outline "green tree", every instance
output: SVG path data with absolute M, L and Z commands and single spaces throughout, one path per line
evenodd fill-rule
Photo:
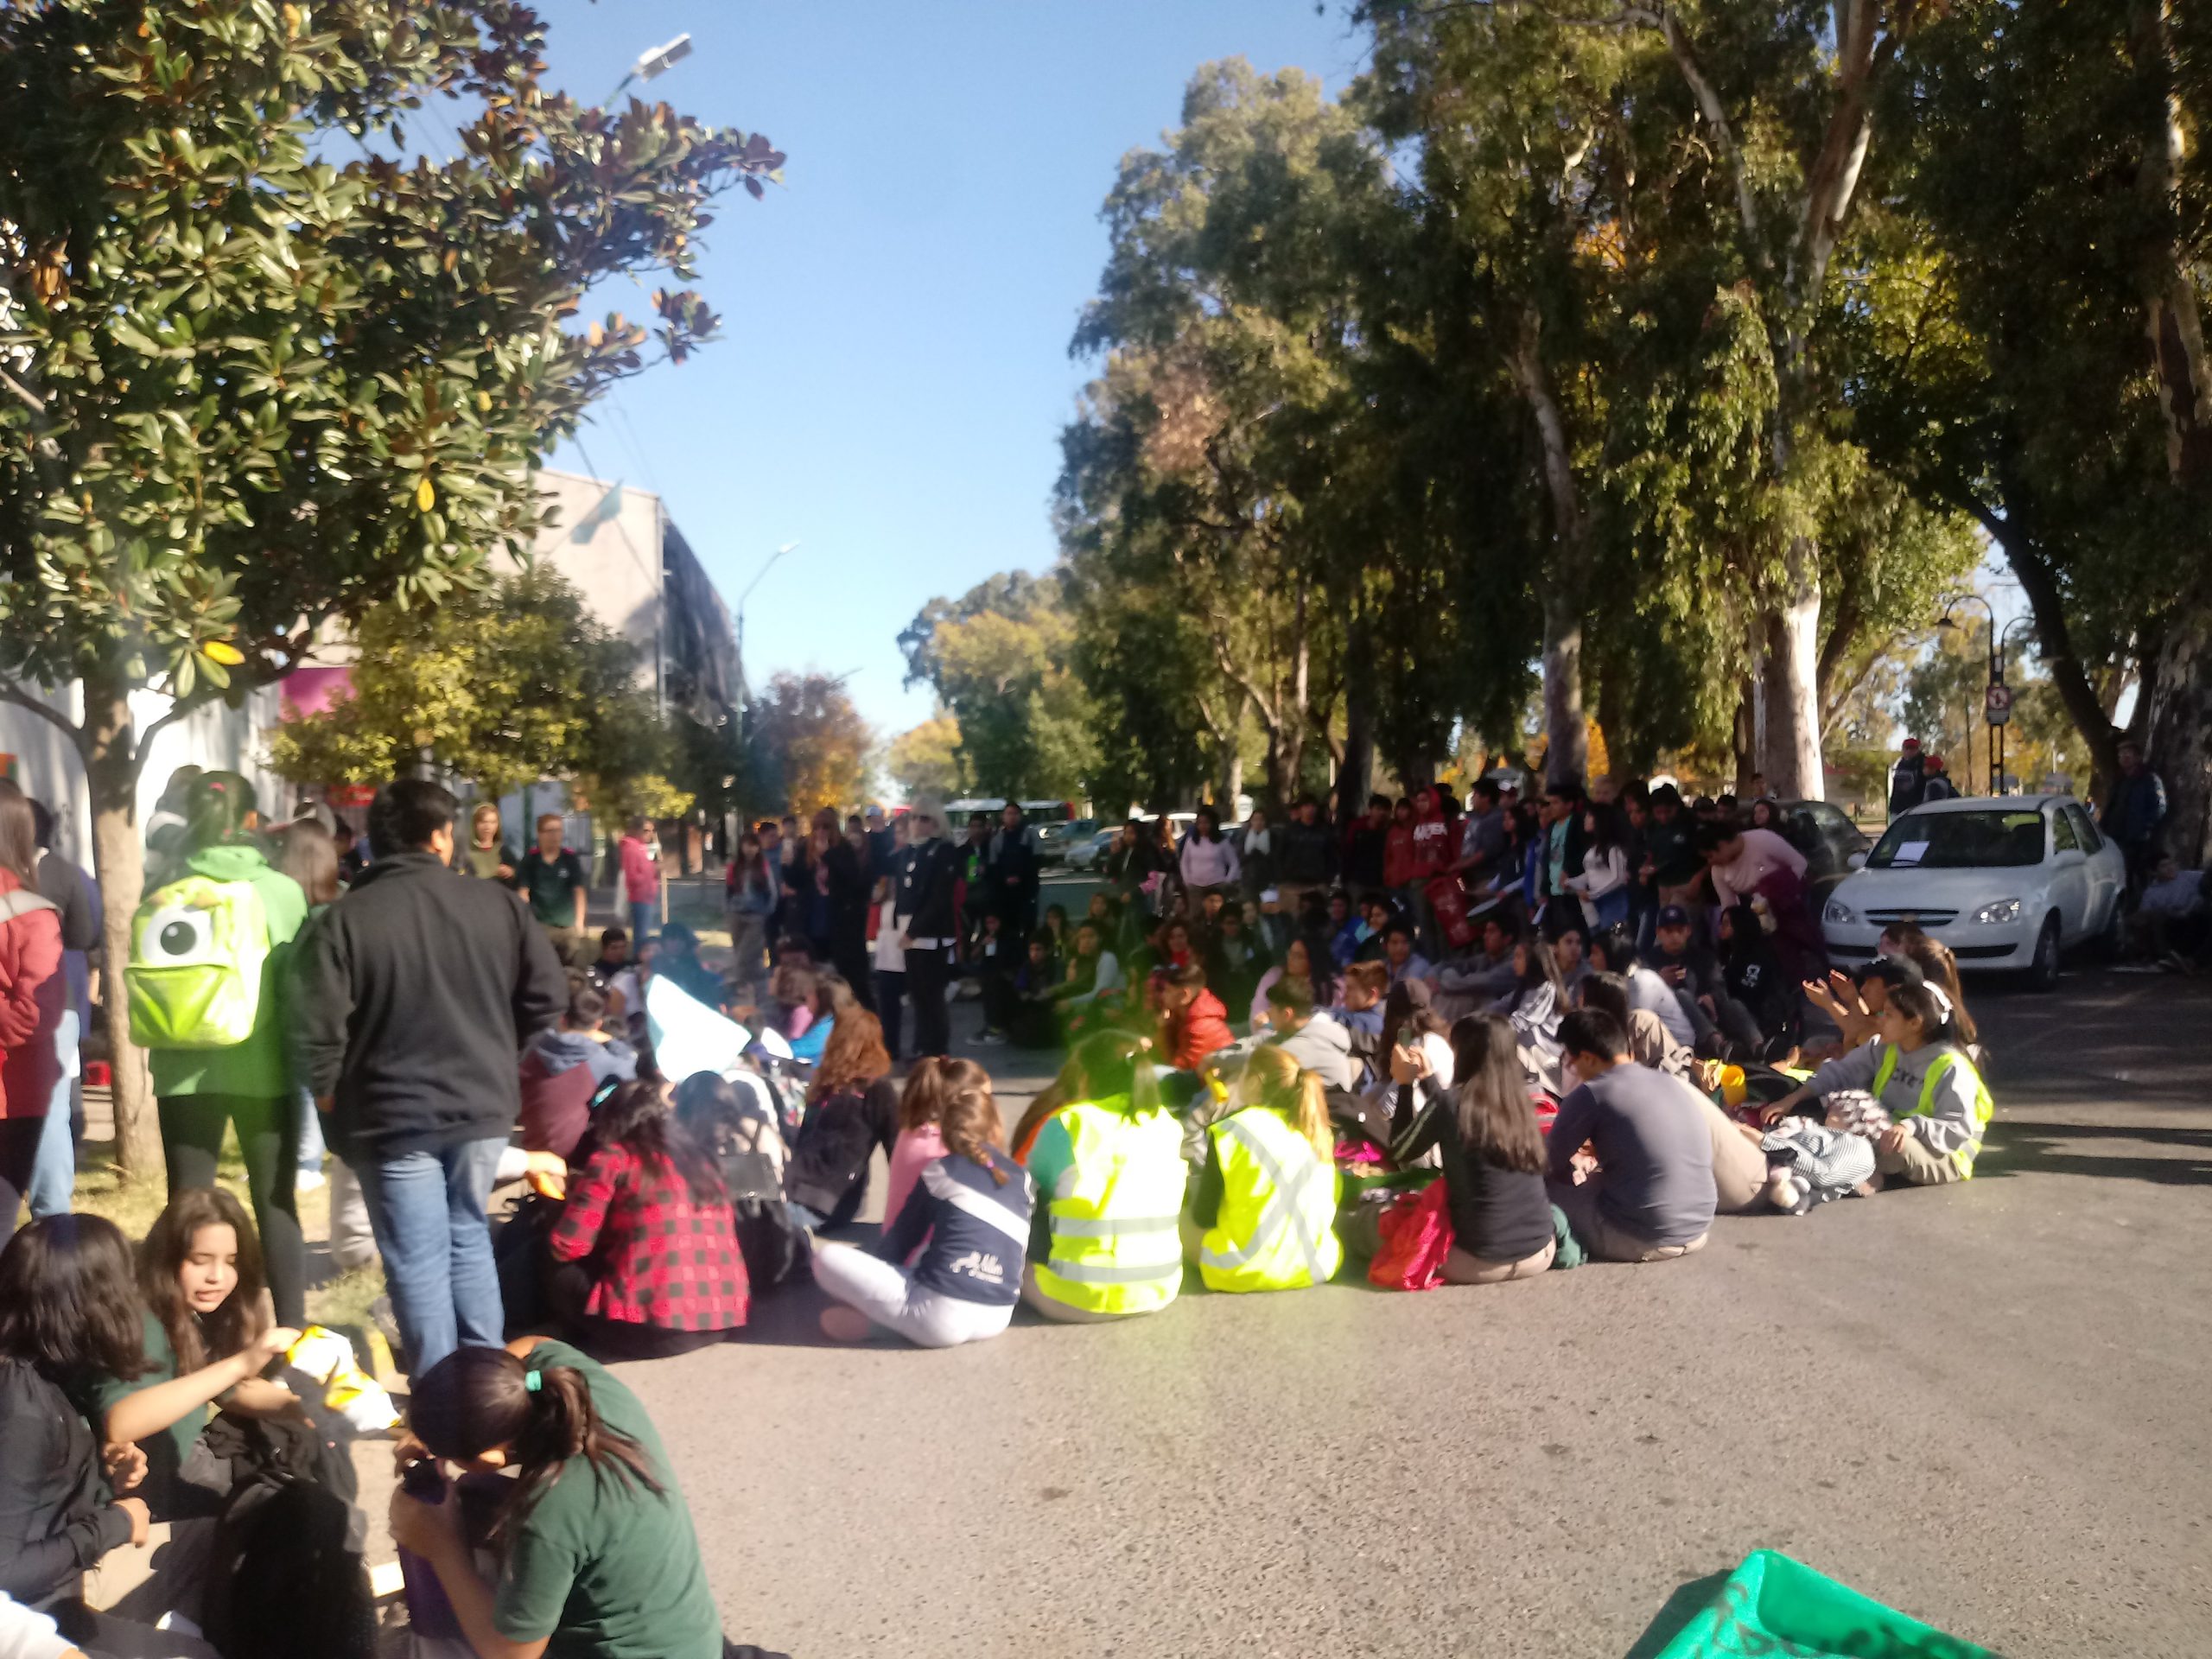
M 270 735 L 271 769 L 295 782 L 376 784 L 425 765 L 466 778 L 493 798 L 542 778 L 592 780 L 590 793 L 627 803 L 633 781 L 666 772 L 671 759 L 658 736 L 652 694 L 638 684 L 638 652 L 588 613 L 581 593 L 556 573 L 541 569 L 493 579 L 483 588 L 456 590 L 438 605 L 385 603 L 365 613 L 356 626 L 352 694 L 322 713 L 283 721 Z
M 944 798 L 961 796 L 969 789 L 962 760 L 962 736 L 957 719 L 942 709 L 928 720 L 896 736 L 888 746 L 885 765 L 887 772 L 910 799 L 927 793 Z
M 146 1169 L 154 1150 L 143 1075 L 127 1041 L 120 977 L 142 873 L 133 794 L 152 727 L 133 729 L 127 694 L 156 683 L 176 699 L 168 719 L 287 673 L 332 618 L 352 621 L 384 601 L 435 601 L 474 583 L 494 547 L 528 548 L 540 511 L 532 471 L 597 395 L 645 365 L 646 329 L 618 316 L 573 334 L 560 326 L 601 278 L 665 271 L 687 283 L 710 198 L 739 181 L 757 195 L 783 159 L 761 137 L 704 128 L 659 105 L 592 110 L 543 86 L 538 20 L 514 0 L 197 1 L 188 7 L 48 0 L 0 8 L 0 694 L 62 727 L 86 764 L 102 889 L 120 1157 L 128 1172 Z M 465 150 L 443 164 L 408 161 L 404 131 L 427 100 L 460 100 Z M 658 354 L 681 360 L 716 324 L 695 293 L 656 295 Z M 84 688 L 81 724 L 30 694 L 75 680 Z
M 1088 700 L 1068 661 L 1075 632 L 1057 575 L 1037 577 L 1017 572 L 993 576 L 956 601 L 932 599 L 898 639 L 908 663 L 907 684 L 929 683 L 955 722 L 961 769 L 976 788 L 1009 798 L 1078 796 L 1084 793 L 1095 756 Z
M 752 743 L 758 752 L 764 773 L 776 783 L 777 798 L 785 809 L 804 817 L 822 808 L 849 809 L 867 795 L 875 737 L 839 681 L 813 671 L 802 675 L 778 673 L 753 707 Z
M 1970 512 L 1999 545 L 2033 607 L 2044 664 L 2080 736 L 2074 757 L 2109 778 L 2120 732 L 2114 715 L 2126 686 L 2139 685 L 2133 725 L 2169 781 L 2178 849 L 2200 856 L 2212 807 L 2212 374 L 2207 369 L 2201 313 L 2212 278 L 2212 187 L 2202 143 L 2212 65 L 2202 16 L 2143 0 L 2089 0 L 2056 10 L 1974 0 L 1942 9 L 1914 39 L 1886 120 L 1909 159 L 1895 195 L 1925 259 L 1925 276 L 1854 385 L 1859 425 L 1886 465 L 1923 498 Z

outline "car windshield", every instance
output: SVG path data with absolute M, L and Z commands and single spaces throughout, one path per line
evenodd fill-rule
M 1866 861 L 1873 868 L 1960 868 L 2039 866 L 2045 852 L 2043 814 L 2034 810 L 1910 813 L 1891 824 Z

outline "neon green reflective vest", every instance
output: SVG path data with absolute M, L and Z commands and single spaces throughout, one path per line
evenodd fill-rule
M 1342 1248 L 1334 1232 L 1338 1196 L 1338 1173 L 1280 1114 L 1263 1106 L 1238 1111 L 1208 1128 L 1224 1187 L 1216 1225 L 1205 1232 L 1200 1253 L 1200 1275 L 1210 1288 L 1225 1293 L 1293 1289 L 1326 1282 L 1341 1265 Z
M 1974 1141 L 1948 1154 L 1958 1166 L 1961 1179 L 1971 1179 L 1984 1132 L 1993 1114 L 1993 1102 L 1977 1071 L 1963 1055 L 1946 1054 L 1936 1057 L 1925 1074 L 1915 1109 L 1903 1115 L 1906 1118 L 1930 1114 L 1939 1084 L 1954 1064 L 1964 1066 L 1973 1085 Z M 1878 1100 L 1896 1071 L 1899 1051 L 1886 1043 L 1872 1085 L 1872 1093 Z
M 1034 1269 L 1038 1288 L 1055 1300 L 1085 1312 L 1118 1315 L 1154 1312 L 1172 1302 L 1179 1290 L 1183 1268 L 1179 1224 L 1188 1169 L 1181 1153 L 1182 1126 L 1171 1113 L 1159 1109 L 1131 1119 L 1114 1103 L 1080 1103 L 1057 1115 L 1072 1142 L 1072 1160 L 1048 1200 L 1050 1258 Z

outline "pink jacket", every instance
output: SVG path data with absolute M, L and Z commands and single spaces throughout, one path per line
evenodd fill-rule
M 52 903 L 25 887 L 10 871 L 0 868 L 0 1121 L 44 1117 L 62 1070 L 54 1039 L 68 1001 L 68 982 L 63 971 L 60 912 Z
M 637 836 L 625 836 L 618 844 L 627 900 L 633 904 L 649 903 L 658 899 L 659 891 L 659 868 L 644 841 Z
M 887 1232 L 919 1179 L 922 1170 L 931 1162 L 946 1154 L 939 1127 L 932 1122 L 919 1128 L 900 1131 L 889 1158 L 882 1230 Z

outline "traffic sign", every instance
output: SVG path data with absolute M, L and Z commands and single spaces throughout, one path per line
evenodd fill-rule
M 2002 683 L 1992 683 L 1986 689 L 1985 701 L 1986 723 L 1993 727 L 2001 726 L 2009 722 L 2012 702 L 2012 689 Z

